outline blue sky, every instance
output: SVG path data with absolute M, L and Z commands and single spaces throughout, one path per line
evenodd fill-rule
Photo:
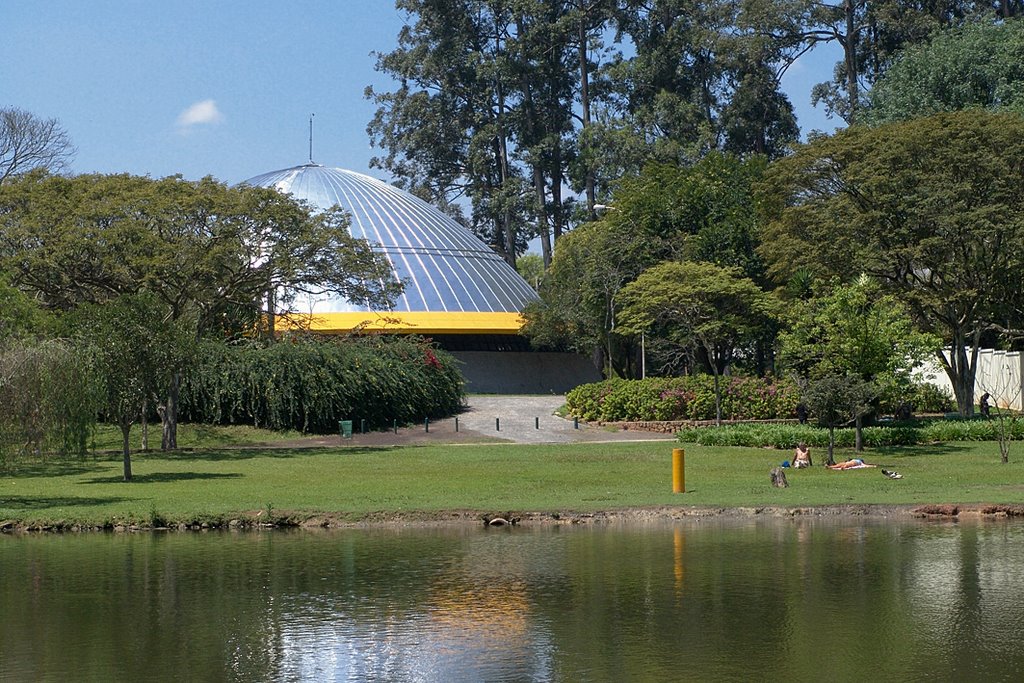
M 230 184 L 266 172 L 307 162 L 309 115 L 314 112 L 314 161 L 383 177 L 368 166 L 373 153 L 365 129 L 375 109 L 362 95 L 367 84 L 386 91 L 394 83 L 374 70 L 373 51 L 391 51 L 404 18 L 389 0 L 202 0 L 0 0 L 0 24 L 5 38 L 0 43 L 0 106 L 15 106 L 61 122 L 79 150 L 71 169 L 75 172 L 127 172 L 156 178 L 178 173 L 193 180 L 209 174 Z M 811 85 L 828 78 L 836 58 L 835 51 L 817 48 L 792 68 L 782 83 L 796 108 L 801 130 L 832 130 L 837 124 L 809 105 Z

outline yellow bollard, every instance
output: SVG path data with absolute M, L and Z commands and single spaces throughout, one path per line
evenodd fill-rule
M 672 458 L 672 469 L 673 493 L 681 493 L 685 492 L 685 453 L 683 448 L 673 449 Z

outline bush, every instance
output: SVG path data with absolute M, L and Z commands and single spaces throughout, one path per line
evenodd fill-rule
M 451 415 L 459 411 L 462 403 L 462 379 L 453 358 L 422 339 L 379 336 L 329 340 L 294 338 L 266 346 L 251 343 L 238 346 L 211 343 L 202 347 L 198 361 L 182 384 L 179 414 L 183 421 L 217 424 L 246 424 L 277 430 L 292 429 L 308 433 L 334 433 L 340 420 L 365 421 L 370 429 L 388 428 L 395 419 L 401 424 Z
M 569 413 L 586 421 L 644 421 L 709 420 L 715 418 L 714 378 L 708 375 L 634 380 L 613 379 L 579 386 L 567 394 L 566 405 Z M 790 382 L 748 377 L 721 377 L 720 381 L 723 419 L 777 419 L 794 417 L 798 398 L 796 387 Z
M 54 453 L 84 455 L 89 437 L 95 431 L 97 412 L 100 402 L 99 377 L 86 350 L 68 341 L 23 339 L 10 341 L 0 347 L 0 443 L 0 464 L 25 455 Z
M 880 397 L 878 410 L 881 415 L 896 415 L 903 404 L 908 404 L 914 413 L 932 413 L 944 414 L 952 411 L 956 408 L 953 399 L 946 390 L 930 383 L 921 382 L 912 384 L 909 389 L 890 388 Z

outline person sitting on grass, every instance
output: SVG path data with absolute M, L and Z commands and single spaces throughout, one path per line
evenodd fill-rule
M 812 463 L 808 447 L 805 442 L 800 442 L 796 447 L 793 460 L 793 467 L 797 469 L 811 467 Z
M 864 468 L 872 468 L 877 467 L 877 465 L 865 463 L 862 459 L 856 458 L 826 466 L 830 469 L 837 470 L 842 470 Z

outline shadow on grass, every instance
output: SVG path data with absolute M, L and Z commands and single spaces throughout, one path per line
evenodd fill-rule
M 131 499 L 120 497 L 44 497 L 22 496 L 5 496 L 0 499 L 0 508 L 5 508 L 17 510 L 38 510 L 52 508 L 84 506 L 99 506 L 123 502 Z
M 210 448 L 180 449 L 176 451 L 152 452 L 140 456 L 152 460 L 180 461 L 184 460 L 231 461 L 258 458 L 298 458 L 321 454 L 331 451 L 335 452 L 339 458 L 358 454 L 394 452 L 396 448 L 391 446 L 383 447 L 370 446 L 362 447 L 319 446 L 295 448 L 282 447 L 240 448 Z
M 261 441 L 257 444 L 252 433 L 241 432 L 235 433 L 230 427 L 226 428 L 222 426 L 197 423 L 187 423 L 187 438 L 197 444 L 196 448 L 204 448 L 205 444 L 230 447 L 252 447 L 263 444 L 272 445 L 274 440 Z M 293 435 L 278 435 L 281 440 L 292 438 L 301 438 L 300 434 Z M 237 425 L 236 427 L 244 429 L 249 425 Z
M 84 484 L 110 484 L 122 483 L 129 484 L 162 483 L 196 480 L 231 479 L 240 478 L 244 475 L 237 473 L 207 473 L 185 472 L 176 472 L 172 473 L 157 473 L 135 474 L 130 482 L 125 482 L 122 476 L 99 477 L 83 481 Z
M 95 459 L 83 460 L 59 460 L 18 462 L 12 466 L 0 470 L 0 476 L 18 478 L 77 476 L 102 468 Z
M 972 450 L 968 442 L 952 443 L 921 444 L 909 446 L 889 446 L 870 448 L 870 451 L 885 455 L 911 457 L 960 454 Z

